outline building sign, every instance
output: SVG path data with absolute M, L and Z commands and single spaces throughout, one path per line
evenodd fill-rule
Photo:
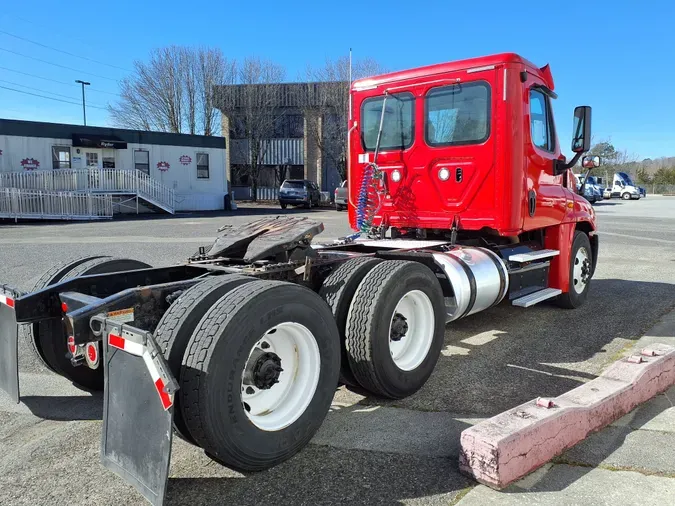
M 40 164 L 39 161 L 33 158 L 24 158 L 20 163 L 23 169 L 26 170 L 34 170 L 39 169 Z
M 170 167 L 170 165 L 169 163 L 164 161 L 161 161 L 157 163 L 157 169 L 164 172 L 164 171 L 168 171 Z
M 179 159 L 179 160 L 182 165 L 186 165 L 186 166 L 190 164 L 192 160 L 190 156 L 186 155 L 182 155 Z M 1 151 L 0 153 L 1 155 Z
M 73 134 L 72 137 L 73 146 L 78 147 L 101 148 L 127 149 L 127 143 L 121 139 L 110 136 L 103 136 L 91 134 Z

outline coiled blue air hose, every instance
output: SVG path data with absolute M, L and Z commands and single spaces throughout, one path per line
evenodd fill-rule
M 381 177 L 380 171 L 378 167 L 375 163 L 369 163 L 364 167 L 356 208 L 356 225 L 359 233 L 368 234 L 372 229 L 372 222 L 380 207 L 381 198 L 377 186 Z

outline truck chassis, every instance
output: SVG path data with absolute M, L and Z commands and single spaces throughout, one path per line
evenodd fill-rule
M 402 399 L 424 386 L 442 350 L 445 323 L 488 309 L 506 299 L 523 308 L 561 295 L 561 290 L 548 287 L 550 261 L 561 252 L 544 248 L 542 240 L 525 236 L 518 242 L 497 237 L 493 241 L 454 232 L 450 238 L 343 239 L 332 244 L 312 245 L 312 238 L 323 230 L 323 224 L 306 218 L 261 219 L 241 228 L 223 227 L 213 245 L 201 248 L 186 264 L 154 268 L 132 260 L 97 257 L 82 259 L 51 269 L 28 295 L 0 284 L 0 387 L 19 403 L 18 340 L 19 324 L 27 331 L 41 360 L 51 369 L 86 389 L 104 389 L 104 419 L 101 450 L 103 464 L 135 487 L 153 504 L 163 504 L 169 468 L 173 433 L 202 448 L 215 460 L 234 469 L 253 471 L 269 468 L 291 457 L 307 444 L 325 418 L 338 383 L 358 386 L 384 397 Z M 576 230 L 570 265 L 572 298 L 563 298 L 566 306 L 583 304 L 597 259 L 597 237 Z

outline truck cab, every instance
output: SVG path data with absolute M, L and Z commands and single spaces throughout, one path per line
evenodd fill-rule
M 618 172 L 614 174 L 611 195 L 614 198 L 622 198 L 623 200 L 640 199 L 641 197 L 641 191 L 628 174 L 624 172 Z
M 552 73 L 548 65 L 540 68 L 517 54 L 505 53 L 418 68 L 355 81 L 351 89 L 352 104 L 349 143 L 349 216 L 352 229 L 362 228 L 363 216 L 370 213 L 373 227 L 396 236 L 448 237 L 452 234 L 486 238 L 497 243 L 524 241 L 537 237 L 543 247 L 561 251 L 561 255 L 551 261 L 551 286 L 568 288 L 567 253 L 575 230 L 582 230 L 588 235 L 597 259 L 597 242 L 595 216 L 591 203 L 577 193 L 572 167 L 590 146 L 590 107 L 576 107 L 574 115 L 573 160 L 568 163 L 559 143 L 552 105 L 556 98 Z M 366 189 L 359 183 L 369 178 L 374 163 L 377 169 L 379 192 Z

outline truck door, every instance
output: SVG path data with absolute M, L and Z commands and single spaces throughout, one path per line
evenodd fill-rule
M 525 207 L 523 229 L 530 230 L 563 223 L 567 208 L 568 193 L 563 189 L 563 175 L 554 175 L 554 160 L 561 158 L 561 152 L 556 133 L 551 104 L 551 98 L 543 86 L 544 82 L 529 73 L 524 85 L 525 113 L 525 127 L 526 131 L 524 147 L 526 170 L 526 189 L 524 208 Z

